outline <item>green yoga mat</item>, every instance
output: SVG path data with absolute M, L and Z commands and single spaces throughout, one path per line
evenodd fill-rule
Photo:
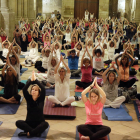
M 71 106 L 84 107 L 85 107 L 85 104 L 81 101 L 75 101 L 71 103 Z
M 4 93 L 4 88 L 0 91 L 0 95 L 3 95 Z M 25 84 L 26 84 L 27 80 L 22 80 L 21 82 Z M 22 89 L 18 89 L 18 93 L 20 90 Z

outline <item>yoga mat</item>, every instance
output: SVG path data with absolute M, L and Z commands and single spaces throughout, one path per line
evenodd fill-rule
M 109 121 L 132 121 L 132 118 L 126 111 L 121 104 L 120 108 L 115 109 L 113 108 L 104 108 L 103 110 Z
M 81 94 L 84 89 L 80 87 L 76 86 L 75 91 L 75 96 L 81 96 Z M 89 94 L 90 93 L 86 93 L 87 98 Z
M 47 96 L 56 94 L 55 93 L 55 89 L 51 89 L 49 88 L 47 89 L 46 90 L 45 96 L 46 95 Z
M 24 131 L 18 128 L 16 130 L 12 138 L 10 139 L 13 140 L 46 140 L 47 136 L 50 126 L 41 134 L 41 137 L 37 137 L 27 138 L 26 136 L 20 137 L 18 137 L 18 135 L 21 131 L 22 132 Z
M 136 76 L 132 76 L 130 75 L 129 79 L 135 78 L 136 80 L 137 82 L 138 80 Z
M 9 104 L 3 103 L 5 104 L 0 104 L 0 113 L 1 115 L 4 114 L 8 114 L 6 115 L 11 114 L 16 114 L 17 111 L 20 105 L 21 104 Z M 23 99 L 23 98 L 22 96 L 20 102 L 21 103 Z
M 136 104 L 137 99 L 136 101 L 133 101 L 135 110 L 136 112 L 137 118 L 140 123 L 140 114 L 137 103 Z M 139 107 L 140 107 L 140 106 L 139 105 Z
M 85 107 L 85 105 L 82 100 L 80 101 L 75 101 L 71 103 L 71 106 L 81 107 Z
M 25 55 L 20 55 L 20 58 L 25 58 Z
M 4 122 L 0 121 L 0 125 Z
M 20 77 L 26 70 L 27 72 L 28 68 L 22 68 L 20 71 Z
M 77 129 L 78 126 L 76 126 L 76 137 L 75 137 L 75 140 L 80 140 L 80 136 L 79 136 L 80 133 L 78 131 Z M 110 138 L 108 134 L 107 137 L 104 140 L 110 140 Z M 100 140 L 100 139 L 97 139 Z M 103 140 L 103 139 L 102 140 Z
M 43 113 L 44 114 L 46 118 L 55 119 L 57 118 L 62 119 L 72 119 L 76 118 L 76 111 L 75 107 L 71 106 L 67 107 L 56 107 L 52 108 L 52 102 L 48 101 L 48 99 L 46 99 L 46 100 Z
M 132 68 L 136 69 L 134 70 L 139 70 L 139 66 L 138 65 L 133 65 Z

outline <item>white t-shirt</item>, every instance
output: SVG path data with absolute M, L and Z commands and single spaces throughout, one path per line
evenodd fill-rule
M 48 63 L 48 67 L 47 78 L 47 82 L 51 83 L 55 83 L 54 75 L 54 71 L 56 66 L 58 62 L 58 60 L 57 55 L 54 56 L 56 61 L 56 65 L 53 67 L 51 63 L 51 61 L 53 56 L 52 52 L 49 57 L 50 57 Z
M 31 48 L 29 53 L 29 57 L 34 58 L 37 56 L 38 56 L 38 49 L 36 48 Z
M 48 65 L 49 57 L 46 57 L 44 54 L 43 57 L 42 62 L 42 66 L 44 69 L 48 69 Z
M 104 61 L 107 61 L 108 59 L 108 50 L 106 49 L 104 49 Z
M 110 47 L 109 44 L 109 42 L 107 46 L 108 52 L 108 58 L 109 60 L 113 60 L 115 51 L 115 48 L 114 47 Z
M 93 58 L 93 68 L 99 70 L 103 69 L 104 67 L 103 57 L 101 56 L 102 57 L 97 57 L 96 54 Z
M 58 100 L 62 102 L 66 100 L 70 95 L 70 91 L 69 89 L 70 85 L 69 87 L 69 81 L 71 74 L 72 73 L 66 73 L 66 76 L 64 77 L 63 84 L 58 73 L 54 75 L 55 79 L 55 95 Z
M 3 52 L 2 56 L 4 56 L 6 58 L 9 51 L 7 48 L 3 48 Z
M 71 34 L 69 33 L 65 33 L 65 38 L 66 42 L 69 41 L 67 42 L 71 42 Z

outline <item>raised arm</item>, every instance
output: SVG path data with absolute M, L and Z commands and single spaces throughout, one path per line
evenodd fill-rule
M 56 66 L 55 69 L 54 74 L 56 74 L 60 65 L 60 64 L 62 60 L 62 56 L 61 55 L 60 60 Z
M 14 54 L 16 58 L 18 65 L 20 63 L 19 59 L 16 53 L 13 48 L 13 45 L 12 47 L 12 51 Z
M 70 70 L 66 63 L 65 64 L 62 54 L 61 56 L 61 60 L 67 70 L 67 73 L 70 73 Z
M 90 64 L 93 68 L 93 61 L 91 56 L 87 48 L 86 48 L 88 55 L 90 58 Z
M 81 60 L 81 68 L 83 65 L 83 61 L 85 54 L 87 50 L 86 48 L 85 50 Z
M 95 86 L 99 91 L 99 92 L 101 95 L 101 101 L 104 105 L 106 100 L 106 95 L 102 88 L 97 84 L 97 76 L 94 80 L 95 84 Z
M 100 45 L 98 44 L 97 46 L 93 48 L 93 58 L 95 56 L 95 52 L 96 48 Z

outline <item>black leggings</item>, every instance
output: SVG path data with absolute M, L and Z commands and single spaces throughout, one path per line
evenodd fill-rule
M 110 127 L 101 125 L 87 125 L 83 124 L 85 125 L 79 125 L 77 129 L 78 129 L 78 132 L 84 136 L 89 136 L 90 138 L 90 140 L 96 140 L 100 138 L 102 138 L 108 135 L 111 131 Z
M 37 69 L 39 71 L 45 73 L 46 70 L 47 72 L 47 69 L 45 69 L 41 66 L 38 66 Z
M 24 132 L 29 132 L 31 136 L 36 136 L 37 134 L 41 134 L 43 132 L 47 129 L 49 125 L 48 122 L 42 121 L 44 122 L 39 122 L 35 121 L 31 122 L 21 121 L 23 120 L 19 120 L 16 122 L 16 126 L 22 130 L 24 130 Z
M 84 89 L 91 85 L 92 83 L 93 82 L 85 83 L 87 82 L 76 81 L 75 84 L 80 87 L 84 87 L 82 88 Z
M 120 80 L 119 88 L 120 87 L 124 87 L 128 88 L 132 87 L 132 86 L 136 81 L 136 79 L 134 78 L 130 79 L 129 81 L 125 82 Z

